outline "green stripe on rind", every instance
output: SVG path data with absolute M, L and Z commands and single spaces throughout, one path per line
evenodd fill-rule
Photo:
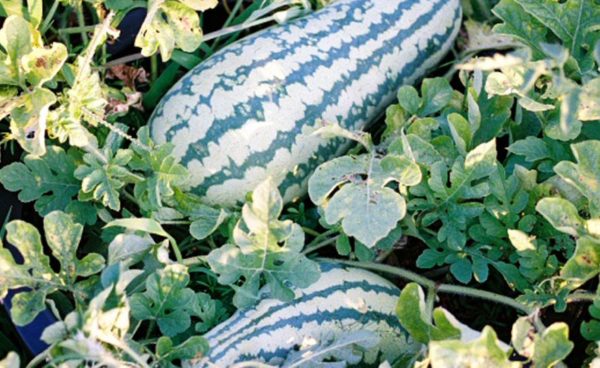
M 300 131 L 313 125 L 316 119 L 340 120 L 341 124 L 349 128 L 360 128 L 380 114 L 391 101 L 400 84 L 412 82 L 437 62 L 448 48 L 456 32 L 460 12 L 458 0 L 412 0 L 392 2 L 385 0 L 340 0 L 322 11 L 298 21 L 262 32 L 226 49 L 191 72 L 178 83 L 157 109 L 152 120 L 152 132 L 157 141 L 174 140 L 177 152 L 191 171 L 196 192 L 213 204 L 232 205 L 267 176 L 274 176 L 282 185 L 286 200 L 303 193 L 307 177 L 317 165 L 340 152 L 340 144 L 327 143 Z M 324 79 L 339 72 L 338 79 L 325 90 L 318 89 Z M 320 42 L 329 46 L 319 56 L 315 45 Z M 267 67 L 275 68 L 270 73 L 256 76 Z M 268 93 L 261 96 L 256 91 L 266 87 Z M 370 50 L 357 55 L 357 50 L 371 46 Z M 312 102 L 309 94 L 323 94 Z M 312 30 L 320 24 L 327 32 Z M 284 109 L 273 117 L 267 116 L 279 109 Z M 369 90 L 371 84 L 376 84 L 377 89 Z M 311 33 L 304 38 L 302 32 Z M 411 48 L 414 42 L 419 48 Z
M 375 274 L 362 270 L 322 264 L 322 274 L 320 280 L 308 288 L 296 291 L 297 298 L 292 302 L 286 304 L 276 300 L 266 299 L 253 308 L 238 312 L 227 321 L 216 327 L 204 336 L 208 339 L 211 350 L 205 359 L 194 367 L 209 367 L 213 364 L 220 367 L 225 367 L 240 361 L 249 360 L 258 360 L 276 365 L 280 363 L 294 346 L 301 343 L 303 339 L 309 337 L 318 338 L 329 332 L 337 335 L 354 330 L 367 329 L 375 331 L 382 337 L 381 349 L 388 360 L 413 347 L 406 337 L 406 332 L 400 325 L 395 314 L 395 304 L 400 292 L 393 284 Z

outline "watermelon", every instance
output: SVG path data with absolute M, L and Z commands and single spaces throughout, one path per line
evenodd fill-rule
M 375 332 L 379 339 L 379 345 L 367 356 L 367 360 L 374 360 L 382 357 L 391 361 L 404 354 L 413 354 L 418 345 L 411 341 L 405 329 L 401 326 L 395 313 L 395 308 L 401 291 L 390 282 L 375 274 L 361 269 L 345 267 L 330 263 L 321 263 L 321 277 L 316 283 L 307 288 L 295 291 L 296 299 L 289 303 L 266 297 L 254 307 L 238 311 L 229 319 L 214 328 L 206 335 L 210 348 L 209 353 L 200 362 L 195 362 L 194 367 L 229 367 L 237 363 L 255 361 L 281 367 L 291 352 L 310 341 L 319 345 L 324 339 L 339 338 L 343 335 L 362 330 Z
M 341 139 L 326 139 L 313 133 L 323 122 L 336 123 L 347 129 L 359 130 L 376 121 L 393 101 L 400 86 L 413 83 L 438 63 L 451 46 L 460 26 L 462 13 L 459 0 L 338 0 L 318 11 L 297 20 L 258 32 L 224 48 L 190 71 L 164 96 L 155 110 L 149 123 L 152 137 L 157 143 L 172 142 L 175 147 L 174 155 L 190 170 L 190 189 L 212 205 L 231 207 L 242 202 L 247 194 L 268 177 L 276 181 L 287 202 L 305 194 L 307 179 L 317 166 L 343 152 L 349 143 Z

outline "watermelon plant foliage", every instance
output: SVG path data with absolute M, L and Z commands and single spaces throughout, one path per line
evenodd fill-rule
M 240 309 L 253 306 L 267 296 L 288 302 L 320 278 L 319 256 L 409 279 L 396 304 L 398 321 L 420 348 L 381 366 L 450 367 L 458 365 L 506 367 L 557 367 L 600 363 L 600 294 L 596 287 L 600 273 L 600 5 L 597 0 L 463 0 L 464 29 L 445 65 L 417 84 L 400 88 L 382 123 L 365 132 L 353 132 L 327 122 L 313 133 L 354 143 L 349 152 L 320 165 L 308 179 L 307 196 L 287 205 L 271 180 L 261 183 L 239 208 L 212 208 L 191 192 L 190 172 L 174 157 L 175 145 L 153 143 L 145 124 L 156 101 L 188 70 L 231 42 L 267 24 L 285 22 L 313 8 L 328 6 L 325 0 L 234 1 L 230 9 L 213 0 L 5 1 L 0 2 L 0 184 L 40 217 L 4 221 L 0 231 L 0 300 L 15 290 L 9 320 L 0 324 L 26 325 L 45 309 L 57 320 L 43 331 L 42 340 L 50 346 L 33 361 L 54 366 L 175 367 L 200 359 L 211 349 L 203 335 Z M 359 364 L 380 338 L 369 330 L 339 336 L 320 336 L 317 344 L 304 344 L 286 358 L 284 366 L 334 367 Z M 490 301 L 477 303 L 477 313 L 490 315 L 479 335 L 470 337 L 446 308 L 445 292 Z M 117 27 L 132 10 L 144 6 L 148 12 L 134 41 L 142 53 L 114 59 L 108 50 L 120 37 Z M 0 367 L 18 367 L 30 355 L 3 350 L 19 348 L 0 330 Z M 217 14 L 216 6 L 228 15 L 213 33 L 203 33 L 207 18 Z M 469 305 L 454 305 L 458 318 L 471 315 Z M 577 319 L 569 314 L 575 303 L 581 308 Z M 555 309 L 552 321 L 546 319 L 548 308 Z M 589 342 L 584 357 L 581 337 Z M 515 309 L 519 315 L 495 311 Z

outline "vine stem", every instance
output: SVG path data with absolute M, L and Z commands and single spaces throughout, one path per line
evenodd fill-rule
M 85 20 L 83 10 L 83 3 L 79 3 L 76 7 L 76 13 L 79 26 L 82 30 L 80 32 L 83 42 L 84 40 L 84 44 L 87 44 L 89 42 L 89 38 L 86 31 L 82 29 L 86 27 Z
M 210 40 L 223 37 L 233 33 L 240 32 L 250 28 L 265 24 L 276 20 L 276 16 L 272 15 L 264 18 L 259 19 L 255 21 L 232 26 L 213 32 L 203 35 L 203 42 L 206 42 Z M 147 58 L 140 53 L 136 53 L 119 58 L 106 63 L 103 67 L 105 69 L 115 66 Z
M 335 236 L 337 237 L 330 238 L 311 246 L 306 248 L 301 254 L 306 255 L 324 247 L 325 247 L 336 242 L 339 236 Z
M 509 306 L 517 310 L 526 314 L 530 314 L 535 310 L 511 298 L 487 291 L 463 286 L 444 284 L 439 284 L 434 281 L 411 271 L 406 270 L 402 268 L 367 262 L 346 261 L 334 259 L 321 258 L 323 261 L 334 262 L 366 269 L 392 274 L 417 283 L 428 289 L 433 289 L 438 292 L 468 296 L 491 301 Z
M 39 354 L 34 357 L 26 366 L 26 368 L 32 368 L 37 366 L 47 359 L 53 346 L 51 346 Z
M 54 0 L 51 7 L 42 24 L 40 27 L 40 32 L 43 34 L 47 31 L 50 26 L 51 23 L 58 8 L 59 4 L 59 0 Z
M 592 302 L 592 304 L 595 300 L 600 298 L 598 294 L 589 293 L 577 292 L 579 293 L 574 293 L 566 297 L 567 301 L 568 302 Z
M 122 350 L 134 360 L 135 360 L 139 367 L 146 368 L 150 368 L 150 367 L 143 358 L 139 355 L 125 343 L 117 339 L 113 336 L 108 334 L 103 333 L 99 333 L 97 336 L 98 339 L 106 343 L 114 346 Z

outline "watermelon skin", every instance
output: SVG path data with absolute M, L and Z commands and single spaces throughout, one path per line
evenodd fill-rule
M 459 0 L 338 0 L 319 11 L 298 20 L 256 33 L 223 49 L 192 70 L 173 86 L 156 108 L 149 123 L 153 139 L 158 143 L 173 142 L 176 148 L 174 153 L 190 171 L 192 191 L 203 197 L 208 204 L 230 207 L 242 202 L 247 194 L 270 175 L 279 186 L 286 201 L 305 194 L 307 179 L 318 165 L 342 153 L 347 147 L 347 142 L 340 139 L 329 140 L 312 134 L 319 121 L 336 122 L 348 129 L 362 129 L 383 114 L 387 106 L 393 102 L 399 86 L 414 82 L 437 64 L 451 46 L 459 28 L 462 14 Z
M 370 358 L 377 359 L 379 351 L 390 362 L 403 354 L 409 354 L 418 350 L 418 346 L 410 340 L 406 331 L 400 324 L 394 311 L 401 291 L 390 282 L 371 272 L 354 268 L 348 268 L 328 263 L 321 263 L 321 278 L 314 284 L 307 288 L 295 291 L 296 299 L 289 303 L 267 298 L 252 308 L 239 311 L 205 335 L 211 348 L 208 354 L 202 361 L 187 364 L 195 368 L 228 367 L 240 362 L 259 361 L 275 366 L 280 366 L 290 352 L 307 339 L 313 338 L 318 341 L 324 336 L 340 336 L 351 331 L 368 330 L 376 332 L 381 338 L 377 351 L 373 351 Z

